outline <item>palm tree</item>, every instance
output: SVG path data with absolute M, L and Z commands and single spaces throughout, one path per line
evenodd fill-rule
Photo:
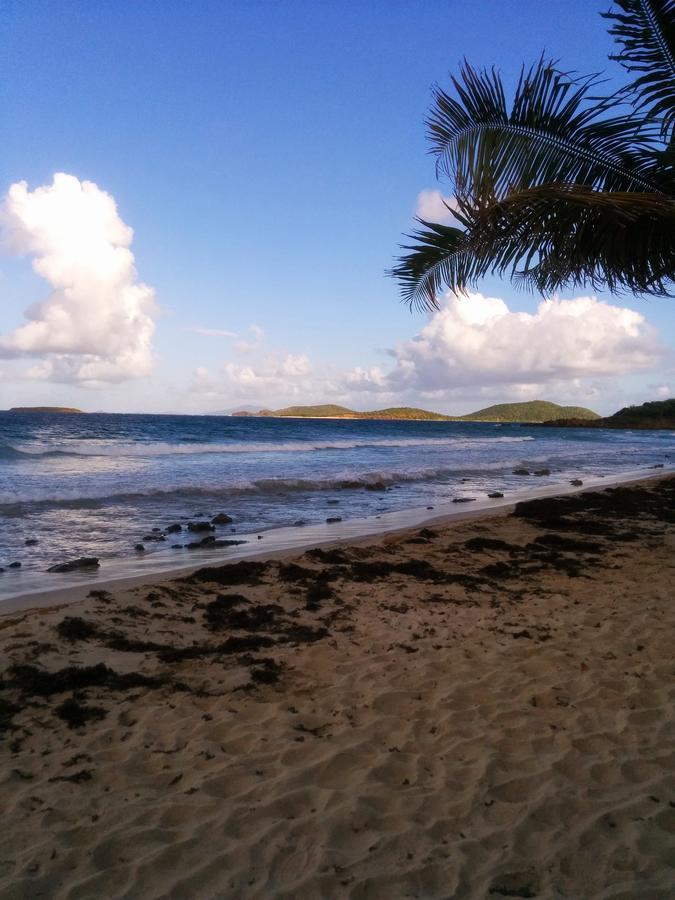
M 454 96 L 437 87 L 427 125 L 438 176 L 448 176 L 454 191 L 453 213 L 460 228 L 418 220 L 421 226 L 411 237 L 416 241 L 391 272 L 399 281 L 404 300 L 411 305 L 432 310 L 443 287 L 462 294 L 486 274 L 500 274 L 546 295 L 563 287 L 587 287 L 671 297 L 675 275 L 675 0 L 618 0 L 605 16 L 613 22 L 609 31 L 621 49 L 610 58 L 619 61 L 633 79 L 616 94 L 598 97 L 599 77 L 576 78 L 543 57 L 528 70 L 523 69 L 509 110 L 501 76 L 494 70 L 477 70 L 465 63 L 454 83 Z

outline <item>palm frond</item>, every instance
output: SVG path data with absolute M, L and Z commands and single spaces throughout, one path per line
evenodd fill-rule
M 652 128 L 636 128 L 635 114 L 612 113 L 608 103 L 591 101 L 591 89 L 599 84 L 596 77 L 575 79 L 557 69 L 555 62 L 542 58 L 533 67 L 522 71 L 510 110 L 500 76 L 495 70 L 477 70 L 465 63 L 458 78 L 452 77 L 456 98 L 437 87 L 434 93 L 434 104 L 427 124 L 433 152 L 437 157 L 437 171 L 450 177 L 457 196 L 465 198 L 474 207 L 491 203 L 512 189 L 523 189 L 557 181 L 585 184 L 598 190 L 632 190 L 658 192 L 664 189 L 662 170 L 655 158 L 657 132 Z
M 467 252 L 467 233 L 459 229 L 418 219 L 423 228 L 408 236 L 418 242 L 413 245 L 403 245 L 401 249 L 412 251 L 397 260 L 397 264 L 388 274 L 398 279 L 403 301 L 420 310 L 430 310 L 437 307 L 437 297 L 444 288 L 451 285 L 456 292 L 462 293 L 473 280 L 471 272 L 471 254 Z
M 392 274 L 399 279 L 404 300 L 413 306 L 429 309 L 438 308 L 438 298 L 444 288 L 462 294 L 487 274 L 507 276 L 546 295 L 566 287 L 587 286 L 659 296 L 672 296 L 675 267 L 675 202 L 658 193 L 602 192 L 580 185 L 554 184 L 510 192 L 504 199 L 476 211 L 467 231 L 422 222 L 425 229 L 414 235 L 418 244 L 404 248 L 412 252 L 400 259 Z
M 493 247 L 494 271 L 509 275 L 544 294 L 549 294 L 565 287 L 591 286 L 595 289 L 606 288 L 615 293 L 623 291 L 658 296 L 673 296 L 675 265 L 675 202 L 659 194 L 628 192 L 601 192 L 577 185 L 553 184 L 510 194 L 505 200 L 482 212 L 477 218 L 473 228 L 472 243 L 481 256 L 489 245 Z
M 634 101 L 635 107 L 662 121 L 662 138 L 669 143 L 675 135 L 675 0 L 615 0 L 617 9 L 601 14 L 614 23 L 609 32 L 621 46 L 620 52 L 610 57 L 620 63 L 628 71 L 636 74 L 634 81 L 624 89 L 624 93 Z

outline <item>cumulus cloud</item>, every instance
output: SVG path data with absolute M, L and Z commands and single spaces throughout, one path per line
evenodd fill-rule
M 455 412 L 506 400 L 550 399 L 589 403 L 605 395 L 609 383 L 619 376 L 655 368 L 664 354 L 656 333 L 641 313 L 590 297 L 543 301 L 533 313 L 511 311 L 503 300 L 474 293 L 463 299 L 447 294 L 441 309 L 430 317 L 417 335 L 389 350 L 390 365 L 358 366 L 349 371 L 336 371 L 325 363 L 313 368 L 307 355 L 276 351 L 250 361 L 226 362 L 214 373 L 202 368 L 194 373 L 191 390 L 210 400 L 231 404 L 247 402 L 264 406 L 279 406 L 289 402 L 340 402 L 361 409 L 381 405 L 427 405 Z
M 451 210 L 456 209 L 456 203 L 454 197 L 444 197 L 440 191 L 436 189 L 424 189 L 418 194 L 415 214 L 417 217 L 429 222 L 444 223 L 449 221 L 453 218 Z
M 11 185 L 0 210 L 0 227 L 7 252 L 31 256 L 34 271 L 53 288 L 48 297 L 25 310 L 26 323 L 0 340 L 0 356 L 38 358 L 38 362 L 26 373 L 28 377 L 89 384 L 116 382 L 147 375 L 153 366 L 152 340 L 156 310 L 153 289 L 139 281 L 131 249 L 133 231 L 119 216 L 114 199 L 97 185 L 60 172 L 54 176 L 52 184 L 30 191 L 25 181 Z
M 299 396 L 311 389 L 312 368 L 307 355 L 286 353 L 281 355 L 270 354 L 257 364 L 243 365 L 232 362 L 226 362 L 214 376 L 206 368 L 200 367 L 194 372 L 191 390 L 210 397 L 227 398 L 233 401 L 246 399 L 255 400 L 265 403 L 270 402 L 270 398 L 278 396 Z
M 391 352 L 396 363 L 385 376 L 380 369 L 370 370 L 354 369 L 344 380 L 352 390 L 381 390 L 397 393 L 414 391 L 428 396 L 441 395 L 458 387 L 473 388 L 501 385 L 532 385 L 537 387 L 586 378 L 613 376 L 654 368 L 662 353 L 655 331 L 640 313 L 601 301 L 594 297 L 581 297 L 571 300 L 555 299 L 540 303 L 535 313 L 511 312 L 504 300 L 475 293 L 460 299 L 451 294 L 446 295 L 443 307 L 433 315 L 415 338 L 397 345 Z

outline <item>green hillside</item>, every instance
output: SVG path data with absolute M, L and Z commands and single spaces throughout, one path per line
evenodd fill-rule
M 403 407 L 395 407 L 381 410 L 368 412 L 360 414 L 366 418 L 406 419 L 447 421 L 453 418 L 451 417 L 419 408 Z
M 324 405 L 304 406 L 291 406 L 275 410 L 261 410 L 260 414 L 267 415 L 274 417 L 295 417 L 324 418 L 341 417 L 350 418 L 359 417 L 363 415 L 342 406 L 331 404 L 322 404 Z
M 253 415 L 275 417 L 409 420 L 499 422 L 539 422 L 564 418 L 590 420 L 598 418 L 597 414 L 590 410 L 582 407 L 565 407 L 546 401 L 531 401 L 521 403 L 511 403 L 495 405 L 464 416 L 449 416 L 413 407 L 396 407 L 370 411 L 356 411 L 339 405 L 329 404 L 306 406 L 291 406 L 276 410 L 262 409 L 256 414 L 242 411 L 233 415 Z
M 638 406 L 625 407 L 610 416 L 589 421 L 576 417 L 544 422 L 546 426 L 609 428 L 652 429 L 675 429 L 675 399 L 669 399 L 664 401 L 650 401 Z
M 12 413 L 41 413 L 78 414 L 83 414 L 82 410 L 76 408 L 60 407 L 14 407 L 7 410 Z
M 448 420 L 450 417 L 421 409 L 408 407 L 399 407 L 373 411 L 357 411 L 338 405 L 328 404 L 309 406 L 293 406 L 275 410 L 262 410 L 257 414 L 275 417 L 341 418 L 376 419 L 413 419 L 436 420 Z
M 675 398 L 666 400 L 646 402 L 639 406 L 632 406 L 623 408 L 605 419 L 601 421 L 612 427 L 658 427 L 671 428 L 675 427 Z
M 540 422 L 568 418 L 590 420 L 599 418 L 598 414 L 587 408 L 572 406 L 563 406 L 547 401 L 528 401 L 519 403 L 509 403 L 495 405 L 458 418 L 462 421 L 509 422 Z

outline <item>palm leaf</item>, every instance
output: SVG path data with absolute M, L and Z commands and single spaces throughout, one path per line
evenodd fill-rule
M 460 293 L 473 281 L 471 271 L 471 255 L 467 250 L 467 233 L 456 228 L 418 219 L 424 229 L 416 231 L 410 238 L 418 242 L 414 245 L 404 245 L 402 249 L 412 251 L 398 259 L 398 264 L 388 273 L 399 280 L 402 297 L 410 306 L 422 310 L 430 310 L 437 307 L 437 297 L 444 287 L 452 285 L 454 290 Z
M 556 184 L 510 192 L 507 197 L 475 212 L 466 231 L 423 222 L 424 230 L 416 233 L 417 245 L 404 247 L 411 252 L 400 259 L 392 274 L 399 279 L 404 300 L 414 307 L 429 309 L 437 308 L 439 294 L 446 288 L 455 293 L 464 293 L 487 274 L 507 276 L 546 295 L 566 287 L 588 286 L 660 296 L 671 296 L 675 266 L 675 203 L 661 194 L 629 192 L 599 192 L 585 186 Z
M 481 256 L 489 246 L 493 247 L 493 271 L 508 274 L 544 294 L 550 294 L 566 286 L 579 287 L 608 288 L 613 292 L 627 290 L 637 294 L 672 296 L 675 267 L 675 203 L 662 195 L 630 192 L 600 192 L 578 185 L 553 184 L 510 194 L 505 200 L 482 212 L 473 226 L 472 244 Z
M 656 192 L 668 189 L 663 180 L 663 169 L 656 160 L 655 128 L 637 128 L 634 112 L 610 114 L 608 102 L 592 102 L 591 89 L 598 85 L 597 78 L 575 79 L 557 69 L 555 63 L 542 57 L 536 65 L 522 71 L 510 110 L 499 74 L 493 70 L 477 70 L 465 63 L 458 78 L 452 77 L 456 98 L 436 87 L 433 108 L 427 124 L 433 152 L 437 157 L 437 171 L 451 178 L 456 195 L 476 207 L 491 203 L 511 189 L 522 189 L 556 181 L 585 184 L 599 190 L 634 190 Z
M 461 294 L 487 274 L 499 274 L 543 293 L 580 285 L 672 297 L 675 268 L 675 0 L 615 0 L 619 9 L 606 14 L 615 23 L 610 32 L 623 47 L 615 58 L 638 76 L 626 90 L 605 98 L 592 94 L 599 84 L 597 77 L 574 78 L 543 57 L 528 70 L 523 69 L 512 100 L 508 102 L 501 79 L 495 70 L 476 70 L 466 63 L 453 80 L 454 96 L 436 88 L 428 128 L 438 173 L 450 177 L 458 205 L 457 217 L 464 230 L 424 222 L 391 274 L 399 279 L 404 300 L 415 307 L 434 308 L 443 287 Z
M 620 52 L 610 57 L 638 76 L 624 90 L 638 108 L 661 120 L 662 124 L 662 136 L 667 143 L 675 137 L 675 0 L 615 0 L 620 11 L 612 10 L 602 15 L 614 22 L 609 32 L 621 46 Z

